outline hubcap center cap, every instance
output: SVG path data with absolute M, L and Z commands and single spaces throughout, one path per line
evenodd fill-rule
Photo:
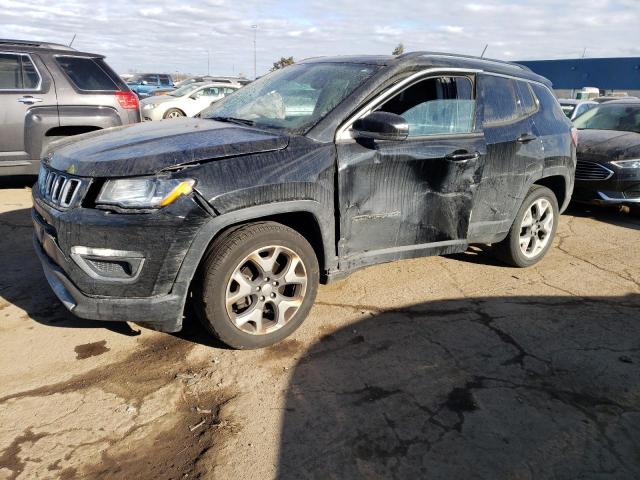
M 266 283 L 262 285 L 261 290 L 263 296 L 269 296 L 272 292 L 273 288 L 271 284 L 270 283 Z

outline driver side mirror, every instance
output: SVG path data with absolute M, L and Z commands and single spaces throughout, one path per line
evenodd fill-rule
M 407 122 L 402 116 L 387 112 L 377 111 L 379 112 L 373 112 L 366 116 L 355 121 L 352 127 L 354 138 L 381 140 L 404 140 L 408 137 L 409 131 L 409 127 Z

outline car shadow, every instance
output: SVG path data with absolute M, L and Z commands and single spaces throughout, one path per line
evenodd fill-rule
M 104 328 L 128 336 L 140 335 L 140 331 L 132 328 L 126 322 L 109 322 L 84 320 L 76 317 L 66 310 L 54 294 L 46 280 L 40 263 L 33 248 L 32 239 L 33 232 L 29 208 L 0 213 L 0 248 L 3 267 L 0 271 L 0 304 L 8 303 L 16 306 L 25 312 L 24 318 L 30 318 L 41 324 L 67 328 Z
M 280 447 L 279 479 L 315 478 L 350 479 L 366 478 L 505 479 L 640 478 L 640 293 L 616 297 L 531 296 L 441 300 L 383 312 L 324 336 L 302 354 L 292 374 L 284 407 Z
M 588 218 L 602 222 L 633 229 L 640 230 L 640 217 L 632 213 L 625 207 L 607 206 L 603 206 L 575 203 L 570 204 L 565 214 L 582 218 Z

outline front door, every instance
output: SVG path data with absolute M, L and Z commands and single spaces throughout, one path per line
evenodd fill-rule
M 38 160 L 40 152 L 30 152 L 28 146 L 29 138 L 25 138 L 25 133 L 28 122 L 37 122 L 39 117 L 33 112 L 47 106 L 56 108 L 57 102 L 54 88 L 45 69 L 42 65 L 37 69 L 31 56 L 25 54 L 5 52 L 0 54 L 0 126 L 0 167 L 28 165 L 30 160 Z
M 465 248 L 475 187 L 480 178 L 486 149 L 483 134 L 476 129 L 474 83 L 474 76 L 443 76 L 429 78 L 410 85 L 374 110 L 386 111 L 403 116 L 409 125 L 409 138 L 401 141 L 339 141 L 337 147 L 339 179 L 340 231 L 339 251 L 349 268 L 389 260 L 425 254 L 458 251 Z

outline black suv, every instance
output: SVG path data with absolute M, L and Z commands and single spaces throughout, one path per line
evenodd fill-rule
M 329 282 L 369 265 L 406 258 L 462 252 L 472 243 L 495 244 L 503 259 L 521 268 L 539 262 L 551 245 L 560 214 L 571 198 L 577 152 L 570 125 L 545 79 L 518 65 L 446 54 L 414 53 L 396 57 L 372 56 L 311 59 L 267 75 L 209 108 L 200 118 L 135 125 L 121 130 L 87 133 L 80 141 L 69 141 L 44 160 L 34 195 L 35 246 L 53 290 L 70 311 L 83 318 L 140 322 L 168 332 L 181 329 L 186 299 L 192 301 L 205 326 L 227 344 L 242 349 L 270 345 L 293 332 L 310 312 L 320 282 Z
M 37 174 L 40 160 L 50 143 L 61 138 L 104 128 L 140 122 L 139 102 L 137 98 L 105 62 L 103 56 L 80 52 L 72 48 L 57 44 L 14 40 L 0 40 L 0 109 L 2 121 L 0 132 L 0 176 L 7 175 Z

